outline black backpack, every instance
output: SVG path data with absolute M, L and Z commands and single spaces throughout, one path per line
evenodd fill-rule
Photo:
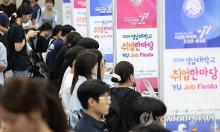
M 10 43 L 9 35 L 8 34 L 10 30 L 9 28 L 9 31 L 4 34 L 1 38 L 0 40 L 4 45 L 6 47 L 7 55 L 7 64 L 8 62 L 7 69 L 5 71 L 11 70 L 12 69 L 13 61 L 16 51 L 15 53 L 15 46 L 14 45 Z
M 29 69 L 27 70 L 29 70 L 29 74 L 31 75 L 28 75 L 32 78 L 38 77 L 39 78 L 49 79 L 49 76 L 47 72 L 46 71 L 46 65 L 43 60 L 42 55 L 39 53 L 37 53 L 33 51 L 32 52 L 29 57 L 30 61 Z
M 120 131 L 124 129 L 122 128 L 126 128 L 125 120 L 126 120 L 123 112 L 125 100 L 126 100 L 128 96 L 129 96 L 134 92 L 131 90 L 129 90 L 117 92 L 117 88 L 111 88 L 110 90 L 111 100 L 111 104 L 109 114 L 105 117 L 106 125 L 109 131 L 112 132 L 122 132 Z
M 29 43 L 31 47 L 35 52 L 39 53 L 46 52 L 48 48 L 49 43 L 47 38 L 39 35 L 37 35 L 37 36 L 30 39 Z

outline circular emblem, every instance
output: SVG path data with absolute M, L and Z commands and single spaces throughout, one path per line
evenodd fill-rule
M 204 1 L 202 0 L 185 0 L 183 6 L 183 10 L 186 16 L 188 16 L 190 18 L 196 18 L 201 16 L 204 12 Z
M 131 5 L 135 7 L 138 7 L 143 4 L 144 0 L 130 0 Z
M 152 112 L 145 112 L 141 114 L 140 119 L 141 124 L 146 125 L 144 126 L 150 125 L 153 121 L 153 117 Z

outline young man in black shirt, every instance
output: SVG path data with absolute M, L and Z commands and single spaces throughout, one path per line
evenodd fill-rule
M 14 20 L 12 25 L 11 26 L 9 31 L 8 34 L 10 45 L 14 47 L 10 54 L 11 54 L 12 60 L 12 66 L 13 76 L 16 77 L 27 77 L 28 70 L 29 64 L 29 59 L 27 51 L 27 43 L 31 37 L 32 37 L 36 36 L 38 32 L 36 31 L 30 30 L 25 36 L 25 33 L 22 27 L 22 23 L 24 23 L 30 20 L 31 19 L 32 11 L 31 5 L 27 3 L 22 3 L 20 7 L 18 9 L 16 13 L 17 13 L 17 17 L 16 18 L 12 18 L 12 20 Z
M 100 121 L 103 116 L 108 114 L 111 102 L 111 100 L 109 94 L 108 95 L 109 86 L 105 83 L 99 80 L 89 80 L 85 82 L 79 87 L 77 95 L 80 101 L 82 106 L 85 110 L 85 113 L 81 112 L 83 115 L 83 116 L 80 120 L 76 126 L 75 131 L 78 132 L 88 132 L 86 131 L 93 132 L 108 132 L 108 131 L 103 123 Z
M 48 23 L 44 23 L 39 29 L 38 27 L 39 34 L 37 36 L 30 40 L 30 45 L 32 48 L 34 52 L 42 54 L 42 53 L 47 51 L 48 46 L 47 39 L 49 35 L 49 34 L 52 30 L 52 26 Z
M 12 17 L 11 16 L 15 11 L 16 13 L 16 5 L 11 2 L 11 0 L 3 0 L 3 2 L 0 6 L 0 10 L 5 12 L 8 16 L 8 17 Z

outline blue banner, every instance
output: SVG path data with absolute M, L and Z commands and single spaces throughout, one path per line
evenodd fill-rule
M 90 16 L 111 16 L 112 14 L 112 0 L 90 0 Z
M 166 5 L 165 14 L 166 14 L 165 18 L 166 18 L 165 22 L 166 30 L 165 29 L 166 37 L 166 49 L 170 49 L 193 48 L 203 48 L 216 47 L 220 47 L 220 10 L 219 6 L 220 4 L 220 0 L 166 0 L 165 7 Z
M 71 1 L 69 0 L 63 0 L 63 3 L 71 3 Z

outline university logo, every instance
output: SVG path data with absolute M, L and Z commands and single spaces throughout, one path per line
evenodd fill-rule
M 144 0 L 130 0 L 131 5 L 135 7 L 138 7 L 143 4 Z
M 202 0 L 185 0 L 183 4 L 183 8 L 184 14 L 190 18 L 197 18 L 201 16 L 204 12 L 204 7 L 205 9 L 204 5 L 204 1 Z

